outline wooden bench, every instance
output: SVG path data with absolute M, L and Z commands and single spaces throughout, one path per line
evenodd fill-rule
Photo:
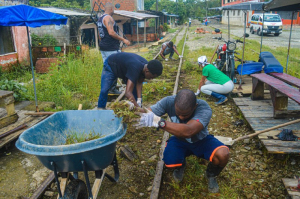
M 292 76 L 285 73 L 270 73 L 270 75 L 287 83 L 300 89 L 300 79 L 297 78 Z
M 13 92 L 12 91 L 8 91 L 0 90 L 0 107 L 5 107 L 6 109 L 7 115 L 4 117 L 0 118 L 0 129 L 13 123 L 17 121 L 18 120 L 18 116 L 16 112 L 15 113 L 14 102 Z
M 288 106 L 288 98 L 289 98 L 300 104 L 300 91 L 292 86 L 297 86 L 300 80 L 296 78 L 291 78 L 288 76 L 284 75 L 272 74 L 273 76 L 263 73 L 257 74 L 251 74 L 252 80 L 252 93 L 251 100 L 260 100 L 264 99 L 264 84 L 268 85 L 268 90 L 269 88 L 273 107 L 273 114 L 274 118 L 296 117 L 300 117 L 300 110 L 287 110 Z M 274 78 L 279 76 L 281 79 Z M 286 82 L 291 83 L 292 85 L 287 84 Z M 284 81 L 280 80 L 284 79 Z

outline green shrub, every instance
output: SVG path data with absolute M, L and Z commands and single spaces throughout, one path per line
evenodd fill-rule
M 33 47 L 40 46 L 53 46 L 57 45 L 58 41 L 57 43 L 56 37 L 55 39 L 52 35 L 49 35 L 47 34 L 41 37 L 33 33 L 32 35 L 31 33 L 32 45 Z
M 92 107 L 98 99 L 100 91 L 101 77 L 102 70 L 103 64 L 100 52 L 97 50 L 89 50 L 77 58 L 72 54 L 68 55 L 66 59 L 61 63 L 59 68 L 54 65 L 47 74 L 36 74 L 36 83 L 37 97 L 39 101 L 50 101 L 55 103 L 56 107 L 61 106 L 63 110 L 77 110 L 79 104 L 83 104 L 83 109 L 88 109 Z M 34 92 L 32 84 L 27 84 L 28 92 L 30 96 L 34 96 Z
M 163 31 L 166 32 L 168 31 L 169 27 L 167 23 L 164 23 L 163 26 Z
M 29 97 L 26 92 L 27 92 L 27 89 L 16 81 L 12 80 L 9 80 L 5 79 L 0 81 L 0 89 L 2 90 L 13 91 L 14 93 L 13 95 L 15 99 L 15 101 L 20 101 L 29 99 Z

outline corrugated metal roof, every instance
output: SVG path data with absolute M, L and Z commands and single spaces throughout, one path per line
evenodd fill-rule
M 262 11 L 263 6 L 264 2 L 244 2 L 242 3 L 231 5 L 221 7 L 209 8 L 209 10 L 247 10 Z
M 290 0 L 286 1 L 280 0 L 273 0 L 264 5 L 264 10 L 279 11 L 299 11 L 300 9 L 300 0 Z
M 39 7 L 39 9 L 40 9 L 54 13 L 63 15 L 68 16 L 90 16 L 90 14 L 80 12 L 64 9 L 57 8 L 51 7 Z
M 134 18 L 140 20 L 146 19 L 149 18 L 155 18 L 160 16 L 154 15 L 153 15 L 142 13 L 128 11 L 122 10 L 115 10 L 114 13 L 114 15 L 117 15 L 130 18 Z

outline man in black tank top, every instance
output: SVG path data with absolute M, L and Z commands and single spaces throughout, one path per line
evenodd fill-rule
M 102 54 L 103 62 L 112 54 L 120 52 L 120 41 L 127 45 L 130 45 L 130 41 L 129 41 L 122 37 L 118 35 L 118 28 L 112 16 L 114 13 L 114 7 L 112 3 L 106 3 L 105 6 L 105 12 L 99 19 L 97 23 L 100 41 L 99 45 L 101 54 Z M 116 89 L 117 81 L 116 79 L 109 92 L 109 93 L 120 94 L 120 92 Z

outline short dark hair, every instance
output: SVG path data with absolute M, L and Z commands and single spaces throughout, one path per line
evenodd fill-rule
M 188 89 L 181 89 L 177 94 L 175 98 L 175 104 L 178 109 L 183 110 L 190 110 L 194 108 L 197 102 L 196 96 L 195 96 L 194 92 Z
M 169 43 L 170 47 L 173 47 L 173 42 L 171 40 Z
M 151 60 L 150 62 L 149 60 L 147 67 L 150 73 L 152 73 L 154 75 L 160 76 L 162 74 L 163 68 L 163 67 L 160 61 L 156 60 Z

